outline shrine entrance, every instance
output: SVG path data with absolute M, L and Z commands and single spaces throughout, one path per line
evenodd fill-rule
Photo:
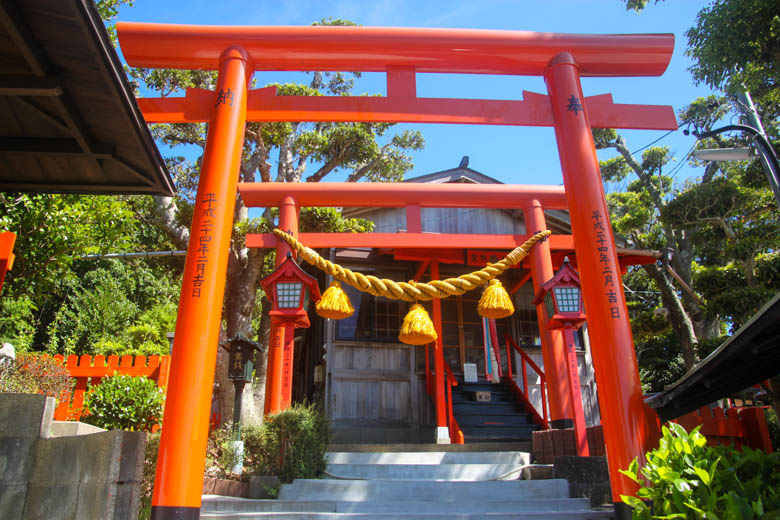
M 216 91 L 189 89 L 185 98 L 140 99 L 146 122 L 210 122 L 190 236 L 174 344 L 171 372 L 152 505 L 152 519 L 197 518 L 199 514 L 211 392 L 220 322 L 218 308 L 222 302 L 245 121 L 356 121 L 550 126 L 555 128 L 565 187 L 535 186 L 423 186 L 326 183 L 245 185 L 239 189 L 247 205 L 280 206 L 280 228 L 297 233 L 297 208 L 307 206 L 401 206 L 407 210 L 407 232 L 384 236 L 380 233 L 365 234 L 375 243 L 397 248 L 432 248 L 430 236 L 420 232 L 420 207 L 475 207 L 516 208 L 524 211 L 529 230 L 545 230 L 543 208 L 568 209 L 588 319 L 613 496 L 618 518 L 630 518 L 630 511 L 620 501 L 620 494 L 635 494 L 636 485 L 618 472 L 645 451 L 645 440 L 654 428 L 646 416 L 620 276 L 620 269 L 590 128 L 677 129 L 672 107 L 614 104 L 610 95 L 584 96 L 580 82 L 581 76 L 650 76 L 663 74 L 670 60 L 674 42 L 673 35 L 568 35 L 507 31 L 349 27 L 215 27 L 122 23 L 117 26 L 122 51 L 129 65 L 156 68 L 208 69 L 219 71 Z M 274 88 L 247 89 L 255 70 L 375 71 L 387 73 L 387 97 L 277 97 Z M 524 92 L 521 100 L 425 99 L 416 97 L 417 73 L 513 74 L 544 77 L 549 95 Z M 547 376 L 556 385 L 550 391 L 550 412 L 552 420 L 571 418 L 560 332 L 549 331 L 543 339 Z M 433 381 L 437 404 L 437 437 L 448 435 L 442 402 L 447 368 L 437 341 Z M 551 250 L 557 236 L 534 247 L 531 261 L 535 283 L 552 278 Z M 309 248 L 359 244 L 364 236 L 301 236 L 297 237 Z M 290 376 L 279 357 L 269 378 L 279 378 L 270 406 L 284 404 Z M 480 247 L 504 250 L 517 247 L 516 237 L 495 239 L 477 235 L 467 238 Z M 283 258 L 290 246 L 263 236 L 261 247 L 277 247 L 277 258 Z M 464 237 L 438 235 L 437 247 L 460 247 Z M 292 343 L 282 332 L 274 336 L 272 351 Z M 434 322 L 442 320 L 438 300 L 433 300 Z M 438 279 L 438 263 L 432 263 L 431 278 Z

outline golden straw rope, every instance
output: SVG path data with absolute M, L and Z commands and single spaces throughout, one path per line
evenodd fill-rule
M 313 250 L 303 245 L 292 236 L 278 229 L 273 229 L 274 235 L 287 243 L 298 253 L 299 257 L 342 282 L 373 295 L 410 302 L 431 300 L 435 298 L 445 298 L 449 296 L 457 296 L 485 284 L 525 258 L 536 243 L 547 238 L 551 234 L 549 230 L 538 232 L 498 262 L 489 264 L 483 269 L 454 278 L 442 280 L 433 280 L 427 283 L 410 281 L 406 282 L 397 282 L 387 279 L 380 279 L 374 276 L 357 273 L 323 258 Z

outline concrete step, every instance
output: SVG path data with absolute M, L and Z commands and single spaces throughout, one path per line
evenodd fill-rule
M 514 500 L 529 499 L 569 498 L 569 488 L 567 480 L 557 479 L 534 481 L 516 480 L 512 481 L 463 482 L 420 480 L 329 480 L 299 479 L 290 484 L 281 486 L 279 499 L 286 500 L 383 501 L 402 501 L 411 499 L 438 503 L 447 502 L 466 502 L 471 500 L 481 502 L 506 501 L 508 496 Z
M 204 498 L 201 513 L 289 512 L 386 513 L 418 513 L 443 514 L 466 513 L 470 514 L 490 512 L 495 513 L 511 513 L 581 511 L 589 508 L 589 500 L 584 498 L 568 499 L 529 499 L 485 503 L 479 502 L 454 503 L 426 502 L 413 500 L 393 502 L 387 501 L 306 501 L 234 499 L 218 500 L 225 497 L 210 497 L 211 501 Z
M 553 513 L 549 512 L 535 513 L 531 512 L 521 513 L 493 513 L 489 512 L 457 514 L 449 513 L 440 514 L 424 513 L 420 514 L 414 513 L 323 513 L 301 512 L 270 512 L 256 513 L 252 512 L 234 513 L 211 513 L 201 514 L 200 518 L 204 520 L 258 520 L 267 518 L 289 520 L 454 520 L 478 520 L 487 518 L 493 520 L 589 520 L 614 518 L 612 511 L 601 511 L 582 510 Z
M 429 464 L 433 465 L 442 464 L 515 464 L 522 465 L 530 463 L 530 453 L 523 451 L 464 452 L 436 451 L 427 452 L 326 452 L 326 459 L 328 463 L 337 464 L 414 464 L 418 465 Z
M 336 477 L 349 478 L 402 480 L 439 480 L 462 481 L 483 481 L 505 476 L 510 473 L 515 481 L 518 477 L 523 464 L 447 464 L 431 465 L 403 464 L 328 464 L 327 472 Z
M 525 440 L 518 442 L 507 442 L 476 444 L 453 444 L 447 445 L 428 443 L 406 444 L 342 444 L 336 443 L 329 445 L 328 450 L 332 452 L 387 453 L 397 453 L 406 452 L 411 453 L 444 452 L 449 453 L 498 452 L 513 451 L 530 452 L 531 444 Z

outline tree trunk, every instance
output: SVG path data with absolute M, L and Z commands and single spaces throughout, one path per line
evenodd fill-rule
M 643 265 L 645 270 L 656 283 L 660 290 L 663 304 L 669 311 L 669 318 L 673 329 L 680 342 L 682 352 L 686 370 L 691 370 L 699 360 L 696 349 L 697 339 L 693 325 L 672 283 L 656 264 Z

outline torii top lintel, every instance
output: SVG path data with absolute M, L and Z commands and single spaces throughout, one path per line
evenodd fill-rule
M 120 22 L 117 27 L 123 53 L 130 66 L 187 69 L 217 69 L 220 54 L 231 45 L 241 46 L 247 51 L 256 71 L 363 71 L 386 72 L 400 67 L 418 72 L 526 75 L 541 76 L 552 58 L 562 52 L 568 52 L 575 57 L 581 76 L 659 76 L 666 70 L 673 51 L 674 34 L 601 35 L 544 33 L 523 31 L 422 28 L 315 26 L 203 26 Z

